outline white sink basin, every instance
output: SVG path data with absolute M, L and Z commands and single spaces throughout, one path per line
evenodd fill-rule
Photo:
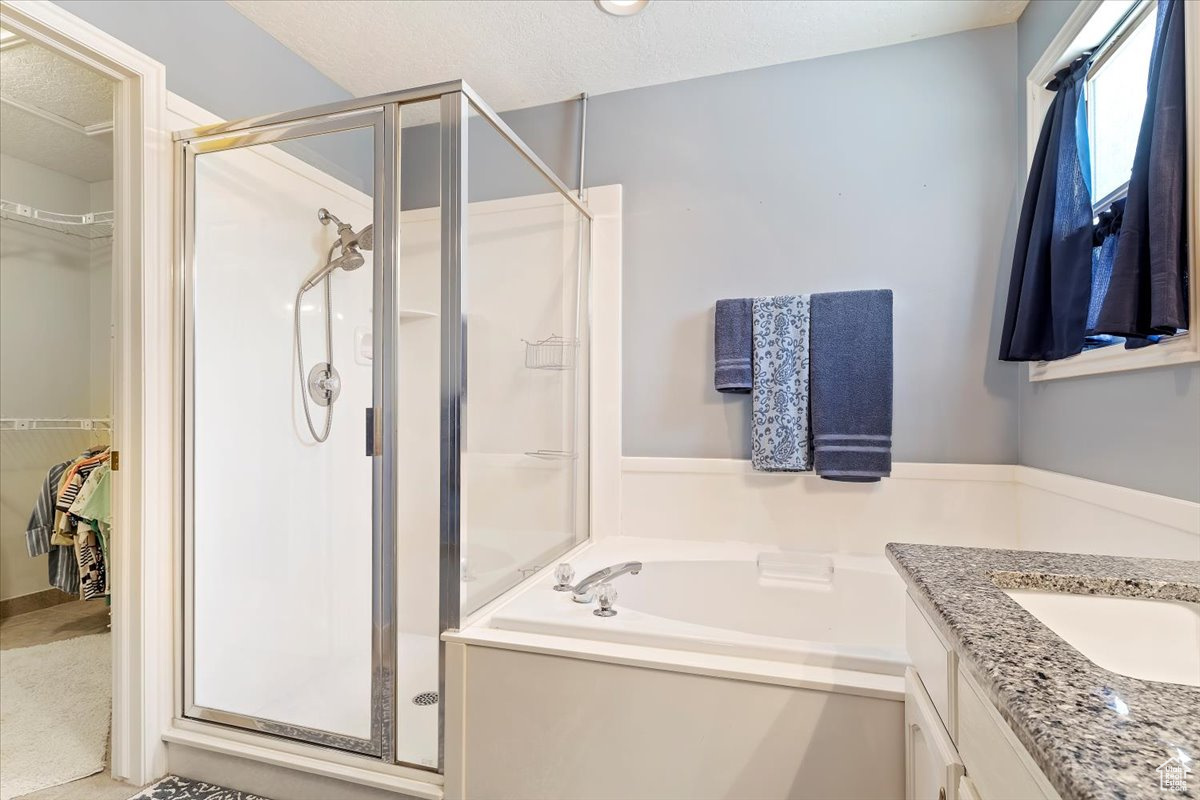
M 1183 602 L 1097 595 L 1088 595 L 1024 589 L 1006 589 L 1005 593 L 1082 654 L 1104 669 L 1134 678 L 1200 687 L 1200 604 Z

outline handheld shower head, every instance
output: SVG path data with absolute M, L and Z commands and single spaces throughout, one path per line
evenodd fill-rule
M 351 246 L 339 257 L 331 260 L 324 266 L 315 271 L 306 279 L 302 285 L 301 293 L 307 292 L 317 285 L 336 269 L 342 269 L 348 271 L 352 271 L 360 267 L 365 263 L 365 259 L 356 247 Z
M 345 253 L 333 261 L 329 266 L 331 270 L 339 268 L 348 271 L 353 271 L 364 265 L 365 261 L 364 257 L 357 247 L 351 246 Z

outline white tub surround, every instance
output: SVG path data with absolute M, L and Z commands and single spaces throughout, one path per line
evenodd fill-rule
M 460 747 L 466 773 L 447 771 L 446 797 L 523 797 L 688 798 L 895 797 L 902 793 L 904 667 L 903 585 L 882 557 L 813 553 L 774 559 L 778 546 L 609 536 L 569 558 L 577 582 L 593 571 L 620 561 L 641 560 L 642 571 L 615 579 L 617 616 L 603 619 L 592 614 L 597 605 L 574 603 L 570 592 L 555 592 L 549 568 L 463 630 L 444 635 L 448 650 L 447 686 L 461 687 L 461 707 L 447 698 L 447 752 Z M 872 753 L 872 770 L 856 770 L 850 763 L 864 750 Z
M 746 460 L 622 458 L 621 535 L 711 541 L 740 540 L 797 548 L 880 555 L 888 541 L 1165 558 L 1200 559 L 1200 504 L 1053 472 L 1012 465 L 895 463 L 892 477 L 877 484 L 837 484 L 809 474 L 755 473 Z
M 460 751 L 466 773 L 446 771 L 446 798 L 578 798 L 682 800 L 729 798 L 819 798 L 865 800 L 903 795 L 903 705 L 901 701 L 751 681 L 682 673 L 624 664 L 449 642 L 447 658 L 459 667 L 453 676 L 463 695 L 457 726 L 446 725 L 446 749 Z
M 496 629 L 727 656 L 902 676 L 907 661 L 903 639 L 903 585 L 883 557 L 799 553 L 796 570 L 784 565 L 759 568 L 758 558 L 778 553 L 778 548 L 736 543 L 701 543 L 617 537 L 599 543 L 571 561 L 577 582 L 591 572 L 617 562 L 635 560 L 643 562 L 641 573 L 617 578 L 616 617 L 596 617 L 596 604 L 573 603 L 570 592 L 552 591 L 553 579 L 543 579 L 492 615 L 488 625 Z M 813 576 L 807 573 L 808 565 L 828 566 L 833 574 Z

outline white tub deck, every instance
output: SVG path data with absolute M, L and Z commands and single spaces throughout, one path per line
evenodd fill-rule
M 757 566 L 758 555 L 778 549 L 755 544 L 695 542 L 612 536 L 594 544 L 570 559 L 578 580 L 596 569 L 630 559 L 644 562 L 643 572 L 616 579 L 618 616 L 600 619 L 591 612 L 596 606 L 573 603 L 569 593 L 553 592 L 552 566 L 458 632 L 444 634 L 444 640 L 465 643 L 893 699 L 903 697 L 903 670 L 908 660 L 904 647 L 903 584 L 882 556 L 830 554 L 834 569 L 832 582 L 763 580 Z

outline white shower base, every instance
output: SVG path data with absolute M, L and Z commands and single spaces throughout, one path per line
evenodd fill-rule
M 270 691 L 260 695 L 257 702 L 240 707 L 219 709 L 288 725 L 302 711 L 308 715 L 318 710 L 322 718 L 331 722 L 333 733 L 356 732 L 360 724 L 362 687 L 369 681 L 370 660 L 347 656 L 336 661 L 308 662 L 310 667 L 304 674 L 292 673 L 273 683 Z M 438 733 L 438 704 L 420 706 L 413 704 L 412 699 L 422 692 L 438 692 L 438 637 L 431 635 L 400 633 L 398 637 L 397 670 L 397 757 L 399 761 L 425 767 L 437 767 Z

